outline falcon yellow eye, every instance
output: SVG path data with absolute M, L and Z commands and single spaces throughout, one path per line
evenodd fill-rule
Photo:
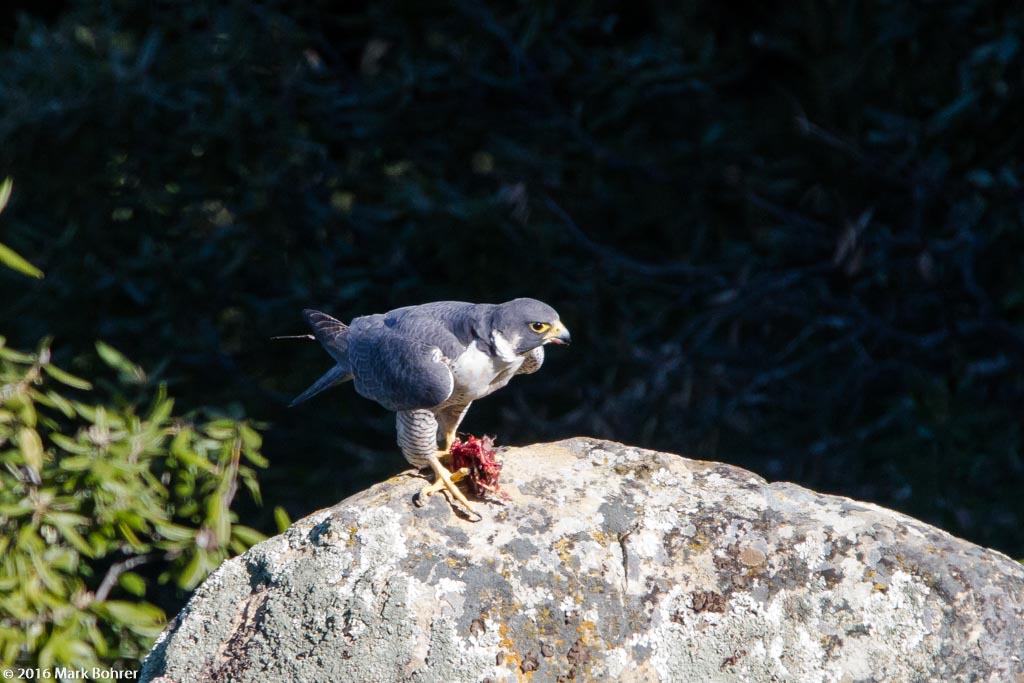
M 548 323 L 534 322 L 530 323 L 530 327 L 535 333 L 541 334 L 547 331 L 551 327 Z

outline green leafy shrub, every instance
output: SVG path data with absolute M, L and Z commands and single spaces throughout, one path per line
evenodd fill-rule
M 191 590 L 230 554 L 241 552 L 264 537 L 254 529 L 238 524 L 232 505 L 240 485 L 259 501 L 255 467 L 265 467 L 260 435 L 244 421 L 206 414 L 182 417 L 173 414 L 173 401 L 162 386 L 151 390 L 144 371 L 107 344 L 96 345 L 101 358 L 119 374 L 104 390 L 53 365 L 48 343 L 29 355 L 9 348 L 0 336 L 0 666 L 135 666 L 162 628 L 165 612 L 145 599 L 156 582 Z M 134 397 L 127 401 L 120 388 Z M 149 396 L 144 410 L 140 398 Z
M 27 261 L 21 256 L 2 243 L 0 243 L 0 264 L 28 276 L 38 278 L 42 278 L 44 273 Z M 10 198 L 13 187 L 12 179 L 8 178 L 0 183 L 0 213 L 2 213 Z

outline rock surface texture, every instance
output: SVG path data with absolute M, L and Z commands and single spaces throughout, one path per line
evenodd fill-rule
M 476 504 L 485 519 L 475 524 L 460 518 L 437 496 L 418 509 L 410 501 L 425 480 L 403 474 L 295 523 L 288 531 L 225 563 L 201 586 L 143 663 L 143 681 L 176 681 L 696 681 L 1024 681 L 1024 566 L 997 552 L 983 549 L 896 512 L 784 483 L 771 484 L 740 468 L 580 438 L 505 451 L 502 483 L 512 501 Z

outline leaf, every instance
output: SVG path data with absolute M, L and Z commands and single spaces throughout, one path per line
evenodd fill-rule
M 242 438 L 243 444 L 246 449 L 254 451 L 258 451 L 262 445 L 262 436 L 248 424 L 242 423 L 240 426 L 240 434 Z
M 168 540 L 174 542 L 191 542 L 196 536 L 196 530 L 191 528 L 171 523 L 164 523 L 158 522 L 154 524 L 156 532 Z
M 230 538 L 231 526 L 231 522 L 225 499 L 220 493 L 218 488 L 218 492 L 216 492 L 207 499 L 207 515 L 206 522 L 214 532 L 218 547 L 222 547 L 226 545 Z
M 52 567 L 66 574 L 72 574 L 76 572 L 81 565 L 81 559 L 78 552 L 71 548 L 64 547 L 53 545 L 45 553 L 46 558 L 50 563 Z M 90 569 L 83 567 L 87 573 Z
M 207 569 L 206 552 L 202 550 L 198 550 L 185 567 L 178 575 L 176 579 L 177 585 L 185 590 L 192 590 L 205 578 Z
M 288 529 L 291 525 L 291 521 L 287 512 L 282 506 L 275 506 L 273 513 L 276 526 L 279 533 L 282 533 Z
M 108 600 L 94 605 L 93 608 L 102 616 L 119 623 L 131 630 L 141 635 L 154 637 L 161 632 L 165 616 L 162 610 L 155 606 L 144 602 L 135 603 L 126 601 Z
M 75 417 L 76 412 L 72 403 L 56 392 L 51 390 L 46 392 L 46 399 L 66 417 L 70 419 Z
M 47 589 L 56 595 L 63 597 L 68 593 L 63 579 L 57 572 L 53 571 L 51 564 L 44 559 L 41 555 L 31 550 L 30 549 L 29 553 L 36 576 L 40 578 Z
M 172 411 L 174 403 L 173 399 L 162 398 L 155 405 L 147 419 L 154 425 L 158 427 L 166 422 Z
M 85 419 L 92 422 L 96 422 L 96 407 L 77 401 L 73 401 L 72 403 L 76 411 Z
M 58 464 L 59 469 L 69 472 L 81 472 L 89 470 L 93 465 L 94 460 L 92 456 L 88 455 L 77 455 L 58 459 Z
M 235 524 L 232 528 L 232 536 L 236 538 L 249 547 L 266 540 L 267 537 L 258 531 L 250 527 L 238 524 Z
M 42 472 L 43 468 L 43 445 L 38 433 L 30 427 L 21 427 L 18 436 L 18 442 L 26 464 L 30 467 L 35 470 L 37 474 Z
M 146 375 L 142 368 L 132 362 L 118 350 L 111 346 L 101 341 L 97 341 L 95 345 L 97 352 L 101 358 L 107 365 L 123 374 L 125 378 L 142 384 L 146 379 Z
M 13 186 L 13 179 L 8 176 L 0 185 L 0 213 L 2 213 L 8 202 L 12 192 Z
M 43 520 L 55 525 L 85 526 L 89 524 L 90 518 L 86 516 L 70 512 L 50 511 L 44 515 Z
M 239 472 L 239 476 L 243 484 L 253 498 L 257 505 L 262 506 L 262 497 L 258 480 L 253 471 L 249 468 L 241 468 Z
M 55 632 L 47 640 L 44 646 L 40 649 L 37 662 L 40 668 L 45 671 L 51 669 L 55 661 L 55 654 L 57 650 L 61 645 L 64 639 L 64 634 L 60 632 Z
M 144 596 L 146 592 L 146 583 L 142 576 L 133 572 L 124 572 L 119 578 L 118 583 L 124 590 L 133 595 L 140 597 Z
M 5 245 L 0 242 L 0 262 L 8 267 L 25 275 L 35 278 L 40 279 L 44 277 L 44 273 L 17 253 Z
M 107 643 L 96 623 L 96 619 L 89 619 L 86 627 L 89 638 L 98 654 L 102 657 L 106 656 L 108 651 L 108 647 Z
M 0 505 L 0 516 L 5 517 L 16 517 L 24 515 L 31 514 L 35 509 L 34 505 L 26 499 L 17 503 Z
M 269 466 L 269 460 L 257 451 L 247 448 L 243 450 L 246 459 L 255 466 L 259 468 L 264 469 Z
M 18 417 L 24 425 L 31 427 L 36 427 L 38 417 L 34 402 L 30 400 L 28 396 L 16 396 L 7 407 L 13 407 L 17 412 Z
M 147 603 L 138 603 L 115 600 L 108 600 L 95 604 L 97 611 L 104 612 L 112 618 L 124 622 L 134 621 L 145 622 L 163 620 L 165 616 L 162 610 L 155 606 Z
M 63 370 L 51 364 L 43 365 L 44 371 L 56 380 L 68 386 L 78 389 L 87 391 L 92 389 L 92 384 L 85 380 Z
M 54 525 L 60 532 L 66 541 L 71 544 L 74 548 L 87 557 L 91 558 L 96 556 L 95 551 L 81 534 L 76 531 L 73 526 L 66 524 L 60 524 L 54 523 Z
M 2 345 L 0 345 L 0 358 L 6 359 L 16 363 L 26 364 L 30 364 L 35 361 L 35 357 L 30 354 L 19 352 Z
M 236 423 L 232 420 L 226 418 L 222 418 L 209 422 L 204 425 L 204 432 L 210 437 L 219 441 L 225 441 L 235 436 L 236 432 Z
M 62 662 L 75 665 L 81 668 L 88 668 L 95 667 L 98 663 L 96 659 L 96 653 L 93 648 L 89 643 L 83 640 L 77 638 L 70 640 L 66 640 L 58 652 L 59 658 Z
M 52 442 L 65 451 L 84 456 L 91 456 L 86 459 L 91 462 L 92 447 L 69 437 L 55 432 L 49 435 Z M 77 469 L 87 469 L 87 467 L 82 467 L 76 460 L 74 465 L 68 465 L 66 460 L 62 460 L 61 464 L 63 468 L 70 470 Z
M 138 537 L 127 523 L 123 521 L 117 523 L 117 527 L 123 537 L 133 549 L 140 552 L 144 552 L 147 549 L 145 545 Z
M 0 650 L 0 661 L 7 662 L 15 662 L 22 647 L 23 637 L 21 632 L 14 629 L 0 629 L 0 643 L 2 643 L 2 650 Z M 14 631 L 9 637 L 4 633 Z

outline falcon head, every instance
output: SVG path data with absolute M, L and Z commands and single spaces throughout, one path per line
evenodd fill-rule
M 495 306 L 492 318 L 492 332 L 503 347 L 506 343 L 515 355 L 522 355 L 548 343 L 567 344 L 571 342 L 570 333 L 561 322 L 557 313 L 552 307 L 538 300 L 527 298 L 520 298 Z

